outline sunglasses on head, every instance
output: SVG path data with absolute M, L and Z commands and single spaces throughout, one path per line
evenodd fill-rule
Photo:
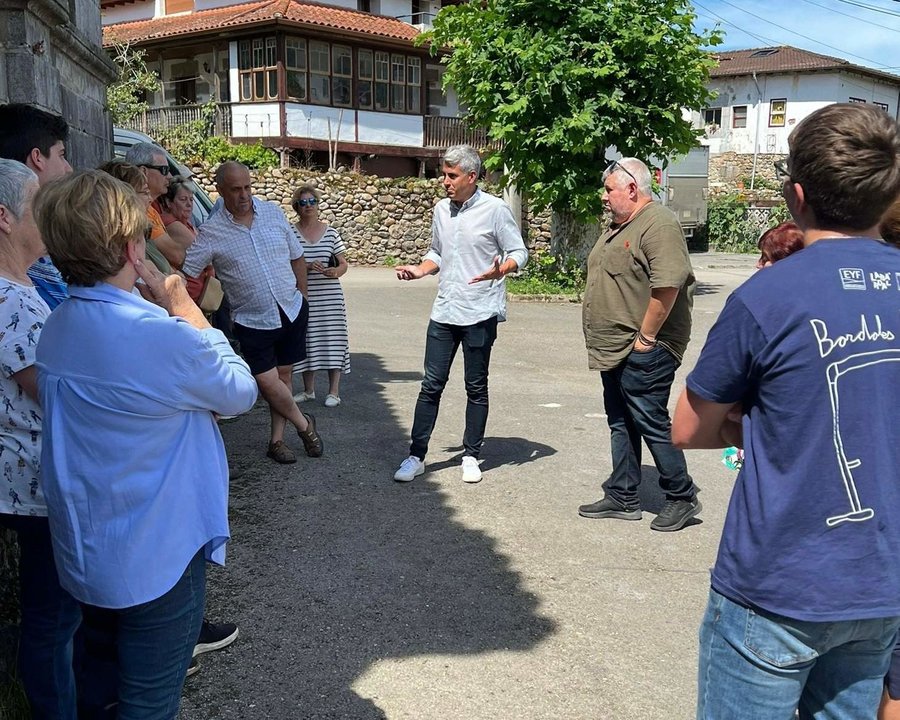
M 621 163 L 617 160 L 613 160 L 604 173 L 608 176 L 615 172 L 617 169 L 622 171 L 628 175 L 635 183 L 639 183 L 638 182 L 635 176 Z
M 313 206 L 317 205 L 318 201 L 315 197 L 309 197 L 311 198 L 300 199 L 296 201 L 296 205 L 300 207 L 304 207 Z
M 140 167 L 142 167 L 157 170 L 161 175 L 166 176 L 169 174 L 170 169 L 168 165 L 141 164 Z

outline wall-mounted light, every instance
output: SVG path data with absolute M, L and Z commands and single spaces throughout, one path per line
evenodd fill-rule
M 31 51 L 36 55 L 42 55 L 46 52 L 45 41 L 43 40 L 39 40 L 31 45 Z

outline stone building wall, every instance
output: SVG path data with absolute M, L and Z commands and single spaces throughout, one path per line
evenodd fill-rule
M 709 187 L 711 192 L 730 192 L 749 189 L 751 176 L 753 171 L 753 155 L 733 152 L 710 154 L 709 161 Z M 758 154 L 756 161 L 757 165 L 754 188 L 764 192 L 767 190 L 780 192 L 780 185 L 776 179 L 773 163 L 787 156 L 780 154 Z
M 294 189 L 304 183 L 314 184 L 322 194 L 321 217 L 340 233 L 347 247 L 347 259 L 355 265 L 374 265 L 418 263 L 430 246 L 431 234 L 432 208 L 445 194 L 438 181 L 414 178 L 382 178 L 346 172 L 319 172 L 297 169 L 273 169 L 253 173 L 254 195 L 281 204 L 291 222 L 296 219 L 290 201 Z M 527 208 L 523 212 L 523 234 L 526 244 L 532 252 L 539 254 L 547 252 L 550 246 L 551 228 L 549 211 L 538 214 L 531 213 Z M 215 199 L 217 195 L 211 178 L 212 168 L 193 167 L 196 181 Z M 488 186 L 487 192 L 497 192 Z

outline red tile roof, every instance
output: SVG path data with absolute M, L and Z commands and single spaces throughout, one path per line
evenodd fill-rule
M 295 26 L 308 26 L 335 30 L 366 36 L 377 36 L 397 40 L 412 41 L 420 32 L 412 26 L 397 19 L 314 2 L 295 0 L 259 0 L 259 1 L 140 21 L 108 25 L 103 28 L 103 42 L 106 47 L 117 41 L 141 44 L 168 38 L 193 35 L 235 27 L 271 24 L 277 22 Z
M 818 54 L 790 46 L 771 47 L 717 52 L 712 54 L 720 64 L 710 72 L 711 78 L 753 74 L 774 74 L 831 70 L 845 70 L 881 78 L 900 84 L 900 77 L 887 72 L 859 66 L 844 59 Z

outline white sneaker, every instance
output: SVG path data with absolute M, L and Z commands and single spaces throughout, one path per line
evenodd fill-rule
M 418 476 L 424 474 L 425 470 L 425 462 L 414 456 L 409 456 L 401 465 L 394 475 L 394 480 L 400 482 L 409 482 Z
M 312 392 L 301 391 L 293 396 L 294 401 L 299 403 L 311 400 L 315 400 L 316 396 L 314 391 Z
M 341 404 L 341 399 L 339 396 L 332 394 L 328 394 L 325 399 L 324 404 L 327 407 L 331 408 L 336 407 Z
M 464 456 L 462 459 L 462 480 L 467 483 L 476 483 L 481 481 L 482 477 L 482 473 L 479 466 L 479 461 L 475 458 L 471 456 Z

